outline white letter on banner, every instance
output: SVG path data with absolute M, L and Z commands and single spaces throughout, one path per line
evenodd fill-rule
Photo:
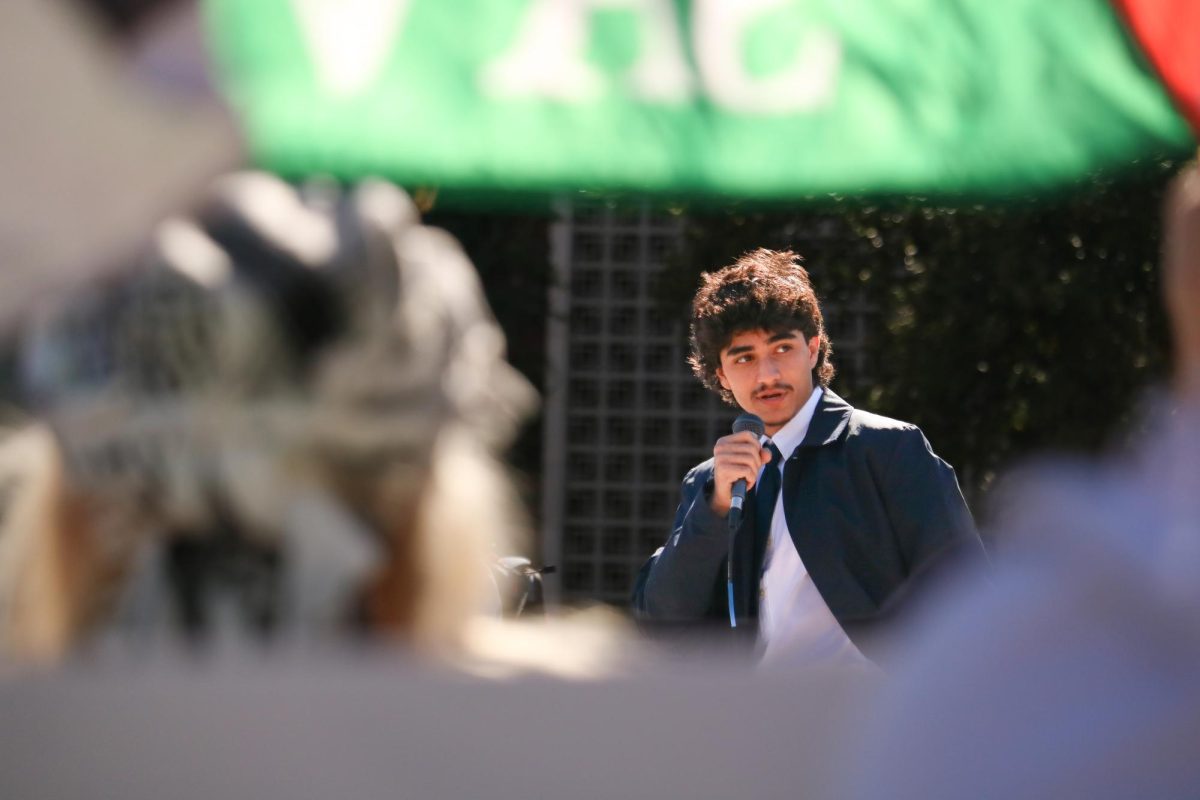
M 753 77 L 746 72 L 743 50 L 744 31 L 755 17 L 770 9 L 787 4 L 788 0 L 696 0 L 694 7 L 694 47 L 699 70 L 707 94 L 714 103 L 730 111 L 754 114 L 785 114 L 813 110 L 830 102 L 833 97 L 842 60 L 841 43 L 832 31 L 821 29 L 808 32 L 797 44 L 796 64 L 782 73 L 760 78 Z
M 352 96 L 367 87 L 375 78 L 385 63 L 411 0 L 290 0 L 320 83 L 325 90 L 337 96 Z
M 691 98 L 694 80 L 685 58 L 672 0 L 534 0 L 520 27 L 514 46 L 485 67 L 481 77 L 482 90 L 488 95 L 505 98 L 544 97 L 567 102 L 586 102 L 598 98 L 606 90 L 606 81 L 601 72 L 585 61 L 591 13 L 598 9 L 627 9 L 638 14 L 643 34 L 636 63 L 631 68 L 629 78 L 631 92 L 639 99 L 666 102 L 682 102 Z

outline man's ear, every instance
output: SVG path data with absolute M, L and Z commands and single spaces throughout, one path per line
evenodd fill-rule
M 808 340 L 807 345 L 809 353 L 809 368 L 812 369 L 816 366 L 820 350 L 821 341 L 820 336 L 815 336 Z
M 720 366 L 715 369 L 715 374 L 721 386 L 727 390 L 732 390 L 723 370 Z

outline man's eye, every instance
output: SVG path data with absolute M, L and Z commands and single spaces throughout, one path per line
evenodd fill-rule
M 777 352 L 782 353 L 788 352 L 792 349 L 792 345 L 788 344 L 782 344 L 777 348 Z
M 743 363 L 747 363 L 751 360 L 751 356 L 747 355 L 742 355 L 735 358 L 735 363 L 741 364 Z

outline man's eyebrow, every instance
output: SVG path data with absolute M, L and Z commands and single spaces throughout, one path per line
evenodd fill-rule
M 798 338 L 797 332 L 793 331 L 784 331 L 771 335 L 767 340 L 767 344 L 790 340 L 794 340 Z M 735 356 L 755 349 L 750 345 L 740 345 L 731 347 L 724 351 L 724 356 Z

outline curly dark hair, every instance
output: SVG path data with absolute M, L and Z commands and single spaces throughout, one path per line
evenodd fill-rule
M 808 273 L 802 265 L 802 257 L 791 251 L 776 251 L 760 248 L 744 254 L 732 264 L 715 272 L 703 274 L 700 287 L 693 300 L 690 329 L 691 352 L 688 359 L 694 373 L 706 387 L 715 391 L 729 404 L 736 405 L 732 393 L 720 385 L 716 372 L 720 364 L 720 355 L 737 333 L 754 330 L 763 330 L 773 334 L 799 330 L 807 340 L 817 335 L 820 339 L 818 358 L 813 371 L 814 384 L 827 387 L 835 373 L 832 357 L 832 346 L 824 327 L 822 312 Z

